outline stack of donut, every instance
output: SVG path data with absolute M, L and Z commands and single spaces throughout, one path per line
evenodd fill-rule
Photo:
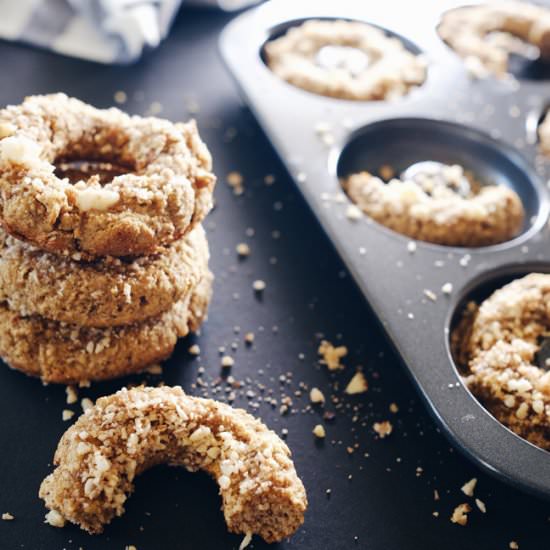
M 162 119 L 130 116 L 116 109 L 100 110 L 63 94 L 27 97 L 19 106 L 10 106 L 0 111 L 0 330 L 0 355 L 8 365 L 48 382 L 69 383 L 105 379 L 138 372 L 170 356 L 177 339 L 198 328 L 205 317 L 211 293 L 212 276 L 208 269 L 208 244 L 201 223 L 211 208 L 215 177 L 211 171 L 211 155 L 199 136 L 194 122 L 174 124 Z

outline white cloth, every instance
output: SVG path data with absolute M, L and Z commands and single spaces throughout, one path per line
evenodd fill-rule
M 156 47 L 167 35 L 174 17 L 182 0 L 0 0 L 0 39 L 19 41 L 53 50 L 59 53 L 103 63 L 129 63 L 137 60 L 146 49 Z M 254 2 L 254 0 L 195 0 L 189 3 L 221 7 L 227 10 L 238 9 Z

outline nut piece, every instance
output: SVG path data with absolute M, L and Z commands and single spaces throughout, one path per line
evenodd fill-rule
M 473 478 L 470 480 L 462 486 L 461 491 L 467 496 L 472 497 L 477 483 L 477 478 Z
M 361 371 L 357 371 L 350 381 L 345 389 L 345 393 L 350 395 L 363 393 L 368 390 L 368 384 L 366 379 L 364 375 Z
M 11 513 L 7 512 L 2 514 L 1 519 L 5 521 L 11 521 L 15 519 L 15 518 Z
M 451 522 L 459 525 L 464 526 L 467 524 L 468 518 L 467 514 L 471 511 L 471 506 L 467 503 L 462 503 L 457 506 L 454 510 L 452 515 L 450 519 Z
M 314 436 L 317 438 L 322 439 L 326 437 L 326 432 L 324 426 L 320 424 L 319 424 L 314 427 L 313 432 Z
M 392 433 L 393 427 L 391 423 L 392 422 L 385 420 L 387 421 L 380 422 L 376 422 L 373 424 L 373 428 L 380 438 L 382 439 L 388 436 Z
M 325 398 L 324 394 L 317 388 L 315 387 L 311 389 L 310 394 L 310 399 L 311 403 L 318 404 L 324 404 L 325 402 Z
M 346 356 L 348 352 L 348 348 L 344 346 L 334 347 L 328 340 L 322 340 L 317 353 L 322 356 L 321 363 L 326 365 L 330 371 L 343 369 L 345 366 L 340 363 L 340 359 Z
M 65 526 L 65 520 L 61 514 L 55 510 L 50 510 L 45 516 L 45 522 L 54 527 L 61 528 Z

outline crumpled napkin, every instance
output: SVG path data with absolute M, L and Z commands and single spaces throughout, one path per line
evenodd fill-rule
M 172 21 L 180 5 L 183 0 L 0 0 L 0 39 L 19 41 L 49 49 L 59 53 L 103 63 L 130 63 L 138 59 L 145 50 L 156 47 L 168 34 Z M 239 9 L 256 1 L 254 0 L 194 0 L 188 3 L 216 6 L 226 10 Z

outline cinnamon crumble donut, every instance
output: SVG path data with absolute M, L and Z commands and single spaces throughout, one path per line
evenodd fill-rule
M 539 49 L 541 58 L 550 59 L 550 10 L 546 7 L 522 1 L 504 1 L 456 8 L 445 13 L 438 28 L 439 35 L 456 53 L 470 62 L 478 63 L 489 72 L 502 77 L 507 73 L 509 54 L 514 52 L 522 54 L 526 51 L 525 42 Z
M 408 51 L 399 39 L 386 35 L 383 31 L 366 23 L 341 20 L 309 20 L 298 26 L 290 28 L 283 36 L 265 43 L 265 52 L 269 68 L 282 79 L 295 86 L 317 94 L 343 99 L 362 100 L 387 100 L 406 95 L 412 88 L 422 84 L 426 76 L 426 64 L 423 58 Z
M 13 238 L 0 229 L 0 302 L 4 302 L 12 311 L 24 316 L 37 315 L 56 321 L 91 327 L 107 327 L 131 324 L 162 314 L 187 295 L 198 283 L 204 272 L 204 266 L 208 260 L 208 246 L 204 230 L 200 224 L 184 237 L 165 247 L 159 248 L 155 254 L 131 259 L 107 257 L 88 262 L 75 260 L 43 251 Z
M 222 506 L 228 529 L 233 533 L 258 534 L 267 542 L 279 541 L 293 534 L 303 522 L 307 503 L 305 489 L 295 470 L 287 445 L 261 422 L 243 410 L 209 399 L 187 396 L 180 387 L 154 387 L 125 388 L 112 395 L 98 399 L 62 436 L 54 458 L 56 469 L 42 482 L 39 493 L 48 508 L 65 520 L 75 523 L 90 533 L 100 533 L 113 518 L 124 514 L 124 503 L 134 487 L 134 478 L 145 470 L 160 463 L 182 466 L 191 471 L 204 470 L 217 481 L 222 499 Z
M 478 307 L 475 303 L 469 304 L 462 319 L 452 334 L 451 343 L 455 359 L 465 371 L 465 382 L 482 403 L 497 419 L 516 433 L 539 447 L 550 450 L 550 371 L 538 365 L 537 355 L 550 330 L 550 274 L 533 273 L 517 279 L 497 290 Z
M 101 110 L 61 94 L 28 97 L 21 105 L 7 107 L 0 111 L 0 219 L 7 233 L 48 251 L 71 255 L 77 252 L 78 258 L 110 255 L 119 257 L 150 254 L 184 235 L 203 219 L 210 209 L 215 178 L 211 171 L 211 156 L 200 138 L 194 121 L 175 124 L 161 119 L 130 116 L 114 108 Z M 79 166 L 96 163 L 108 167 L 112 177 L 106 180 L 91 170 L 84 170 L 86 176 L 72 184 L 69 178 L 56 175 L 56 168 L 62 173 L 79 173 Z
M 480 185 L 471 178 L 466 193 L 458 193 L 455 186 L 466 176 L 461 166 L 446 166 L 442 174 L 435 178 L 428 175 L 423 178 L 403 180 L 394 178 L 387 183 L 367 172 L 352 174 L 341 182 L 349 196 L 363 212 L 382 225 L 411 238 L 442 245 L 475 247 L 496 244 L 511 239 L 519 233 L 523 225 L 524 211 L 520 198 L 513 190 L 503 185 Z
M 206 316 L 212 290 L 212 275 L 204 265 L 201 281 L 183 298 L 167 311 L 138 323 L 104 328 L 85 327 L 49 320 L 38 315 L 24 316 L 10 309 L 5 303 L 0 305 L 0 357 L 11 367 L 32 376 L 40 377 L 44 382 L 69 384 L 110 379 L 140 372 L 151 365 L 166 359 L 171 355 L 178 339 L 199 328 Z

